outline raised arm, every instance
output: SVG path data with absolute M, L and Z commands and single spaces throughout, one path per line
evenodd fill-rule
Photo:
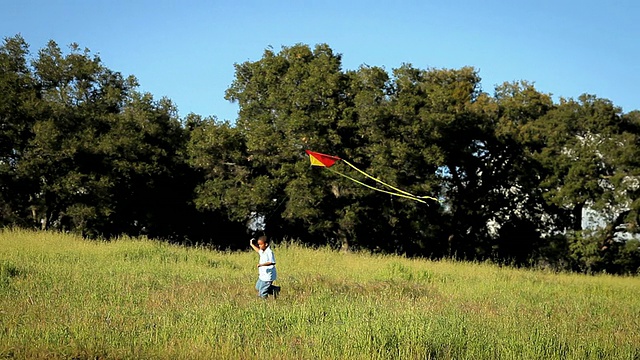
M 254 244 L 254 240 L 256 239 L 253 238 L 251 239 L 250 240 L 250 246 L 257 252 L 259 252 L 259 248 Z

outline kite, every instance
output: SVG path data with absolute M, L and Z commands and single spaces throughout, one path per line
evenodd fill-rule
M 392 195 L 406 198 L 423 203 L 427 203 L 423 200 L 428 199 L 440 202 L 440 200 L 430 196 L 418 196 L 392 186 L 370 175 L 354 166 L 346 160 L 339 157 L 320 153 L 308 150 L 305 150 L 309 156 L 311 165 L 314 166 L 325 167 L 330 171 L 357 183 L 371 189 Z M 390 191 L 374 187 L 342 173 L 331 168 L 337 161 L 341 161 L 365 176 L 391 189 L 395 190 L 395 192 Z

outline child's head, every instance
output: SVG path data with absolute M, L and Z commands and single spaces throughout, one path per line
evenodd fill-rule
M 265 250 L 269 245 L 269 243 L 267 237 L 267 236 L 262 235 L 264 236 L 260 236 L 257 241 L 259 249 L 261 250 Z

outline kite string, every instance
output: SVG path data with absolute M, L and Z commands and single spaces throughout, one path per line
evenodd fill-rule
M 427 198 L 439 201 L 438 199 L 428 196 L 418 196 L 397 188 L 384 182 L 381 180 L 374 177 L 359 169 L 347 161 L 348 160 L 340 159 L 346 164 L 367 177 L 388 187 L 399 192 L 408 196 L 405 197 L 409 197 L 417 199 L 422 199 Z
M 359 184 L 374 190 L 392 195 L 406 198 L 417 201 L 422 203 L 426 203 L 425 201 L 409 194 L 409 195 L 401 193 L 395 193 L 385 190 L 376 188 L 344 174 L 328 167 L 327 168 L 328 170 L 334 173 L 353 181 Z

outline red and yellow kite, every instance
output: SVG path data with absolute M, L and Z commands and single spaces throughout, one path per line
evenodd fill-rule
M 430 196 L 418 196 L 392 186 L 370 175 L 359 169 L 347 161 L 336 156 L 329 155 L 307 150 L 305 150 L 310 158 L 311 166 L 318 166 L 327 168 L 330 171 L 364 186 L 374 190 L 392 195 L 406 198 L 420 202 L 425 203 L 424 199 L 431 199 L 436 201 L 440 200 Z M 341 161 L 365 176 L 383 185 L 396 191 L 394 192 L 381 189 L 371 186 L 360 181 L 335 170 L 330 168 L 338 161 Z

